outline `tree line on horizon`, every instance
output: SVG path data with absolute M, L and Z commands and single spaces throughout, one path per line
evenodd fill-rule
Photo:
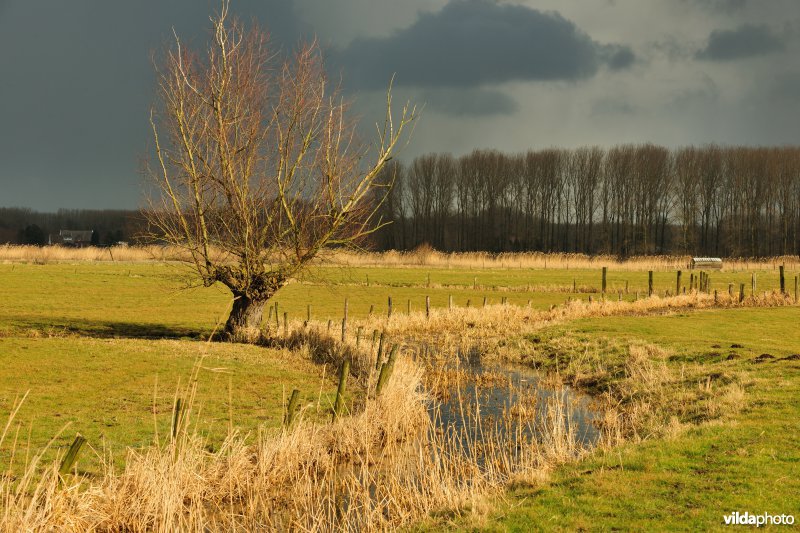
M 0 207 L 0 244 L 20 244 L 37 245 L 56 244 L 60 243 L 59 232 L 63 230 L 93 230 L 92 245 L 111 245 L 121 241 L 137 242 L 137 235 L 141 234 L 144 220 L 138 211 L 125 210 L 60 209 L 55 212 L 41 212 L 26 208 L 18 208 Z
M 426 243 L 441 251 L 529 251 L 619 255 L 674 254 L 733 256 L 800 255 L 800 147 L 723 147 L 715 145 L 671 149 L 650 144 L 568 149 L 549 148 L 510 155 L 496 150 L 477 150 L 458 158 L 448 154 L 423 154 L 407 164 L 394 160 L 385 167 L 383 181 L 395 183 L 380 211 L 386 225 L 374 234 L 367 248 L 409 250 Z M 0 208 L 0 243 L 35 244 L 55 243 L 60 229 L 93 229 L 98 246 L 125 240 L 137 244 L 146 224 L 140 211 L 61 209 L 54 213 L 44 213 L 25 208 Z
M 568 149 L 553 148 L 510 154 L 494 150 L 477 150 L 458 158 L 446 153 L 421 155 L 406 165 L 393 160 L 385 170 L 387 179 L 395 184 L 382 209 L 383 220 L 390 223 L 376 235 L 378 248 L 408 250 L 425 243 L 441 251 L 529 251 L 619 255 L 676 254 L 727 256 L 763 256 L 800 254 L 800 147 L 724 147 L 716 145 L 671 149 L 651 144 L 625 144 L 606 149 L 597 146 Z

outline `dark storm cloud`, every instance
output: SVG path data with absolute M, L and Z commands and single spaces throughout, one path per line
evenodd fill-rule
M 762 55 L 784 50 L 785 45 L 782 39 L 767 26 L 761 25 L 744 24 L 733 30 L 716 30 L 711 33 L 705 48 L 697 52 L 696 57 L 700 59 L 716 61 L 726 61 Z
M 540 11 L 523 6 L 498 3 L 490 0 L 451 0 L 440 12 L 422 13 L 414 24 L 385 38 L 355 39 L 337 58 L 346 71 L 348 81 L 357 87 L 369 89 L 384 88 L 394 72 L 397 84 L 421 87 L 472 87 L 514 81 L 553 80 L 574 80 L 591 77 L 604 63 L 613 68 L 623 68 L 633 63 L 634 55 L 630 49 L 622 46 L 607 47 L 594 41 L 574 24 L 557 13 Z
M 613 45 L 608 45 L 601 48 L 601 56 L 612 70 L 620 70 L 630 67 L 636 61 L 636 57 L 632 50 L 627 46 Z
M 219 6 L 218 0 L 138 0 L 134 2 L 109 2 L 105 0 L 86 0 L 78 2 L 32 2 L 28 0 L 0 0 L 0 164 L 0 206 L 19 205 L 45 209 L 64 207 L 136 207 L 141 204 L 142 180 L 138 171 L 140 157 L 145 154 L 150 136 L 147 119 L 155 88 L 151 52 L 171 43 L 173 26 L 185 42 L 202 48 L 208 37 L 209 17 Z M 283 0 L 235 0 L 232 12 L 247 22 L 253 19 L 270 31 L 275 43 L 294 43 L 302 31 L 291 2 Z

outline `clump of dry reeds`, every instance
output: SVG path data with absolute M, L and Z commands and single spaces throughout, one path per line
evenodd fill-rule
M 326 425 L 299 422 L 289 429 L 260 433 L 252 443 L 234 431 L 216 451 L 211 451 L 202 437 L 190 431 L 189 412 L 165 444 L 155 444 L 143 450 L 130 450 L 124 468 L 116 472 L 109 461 L 98 478 L 59 477 L 56 464 L 41 471 L 34 460 L 21 479 L 0 478 L 3 511 L 0 523 L 4 530 L 113 531 L 190 531 L 293 529 L 321 531 L 338 530 L 389 530 L 417 520 L 433 510 L 460 511 L 474 506 L 485 497 L 513 480 L 536 479 L 551 465 L 583 453 L 565 421 L 565 408 L 556 400 L 538 430 L 541 439 L 524 444 L 481 425 L 480 417 L 471 418 L 468 427 L 439 429 L 436 417 L 429 414 L 430 400 L 421 387 L 420 368 L 406 359 L 400 359 L 390 382 L 379 397 L 366 399 L 361 412 Z M 480 426 L 480 441 L 475 437 Z
M 623 258 L 607 255 L 593 255 L 562 253 L 520 252 L 491 253 L 487 252 L 440 252 L 428 246 L 421 246 L 411 251 L 360 252 L 340 250 L 324 251 L 315 262 L 320 265 L 395 267 L 416 267 L 490 269 L 596 269 L 607 266 L 617 271 L 674 270 L 688 268 L 691 257 L 658 255 Z M 56 245 L 50 246 L 13 245 L 0 245 L 0 261 L 37 263 L 41 264 L 64 261 L 191 261 L 190 255 L 183 249 L 171 246 L 153 245 L 73 248 Z M 725 258 L 723 269 L 727 271 L 776 270 L 780 264 L 792 269 L 800 268 L 800 259 L 796 256 L 776 256 L 761 258 Z M 224 260 L 224 253 L 220 249 L 215 254 L 220 260 Z
M 326 261 L 347 266 L 404 266 L 411 267 L 422 266 L 446 268 L 497 269 L 598 269 L 606 266 L 618 271 L 643 271 L 654 270 L 659 271 L 684 269 L 690 266 L 691 256 L 663 255 L 634 256 L 625 258 L 609 255 L 590 255 L 570 253 L 518 252 L 491 253 L 487 252 L 441 252 L 427 246 L 422 246 L 414 250 L 405 252 L 392 250 L 384 252 L 358 253 L 338 250 L 326 255 Z M 724 270 L 773 270 L 783 263 L 790 268 L 800 267 L 800 259 L 796 256 L 777 256 L 761 258 L 724 258 Z
M 110 262 L 119 261 L 132 262 L 155 261 L 173 261 L 189 258 L 183 252 L 176 248 L 164 246 L 123 246 L 101 247 L 84 247 L 80 248 L 60 246 L 0 245 L 0 261 L 33 263 L 40 264 L 55 263 L 63 261 Z
M 436 346 L 438 351 L 449 352 L 465 347 L 479 348 L 488 344 L 502 352 L 515 349 L 512 340 L 551 325 L 584 318 L 626 315 L 661 314 L 685 310 L 696 310 L 716 308 L 763 307 L 793 305 L 792 296 L 775 291 L 746 297 L 740 302 L 737 294 L 730 296 L 726 293 L 717 296 L 694 292 L 688 294 L 668 297 L 652 296 L 633 301 L 624 301 L 597 299 L 592 301 L 574 299 L 548 310 L 540 310 L 522 306 L 498 304 L 476 307 L 432 308 L 428 316 L 424 311 L 407 314 L 395 314 L 389 318 L 385 316 L 373 316 L 353 322 L 345 340 L 354 346 L 357 326 L 362 326 L 364 331 L 384 331 L 388 338 L 413 344 L 418 351 L 425 345 Z M 323 323 L 313 322 L 312 326 L 320 329 L 324 327 Z M 293 327 L 299 327 L 300 322 L 295 322 Z M 503 341 L 498 347 L 497 340 Z
M 634 345 L 628 347 L 622 374 L 607 382 L 607 389 L 596 398 L 602 418 L 598 421 L 604 446 L 613 446 L 625 440 L 640 440 L 658 437 L 668 437 L 691 425 L 707 422 L 740 411 L 745 405 L 745 388 L 747 384 L 741 375 L 733 373 L 710 373 L 700 364 L 683 364 L 679 372 L 665 364 L 669 353 L 656 345 Z

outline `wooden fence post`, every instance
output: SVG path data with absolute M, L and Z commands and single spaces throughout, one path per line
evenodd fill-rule
M 780 265 L 779 267 L 780 285 L 780 291 L 782 295 L 786 293 L 785 288 L 785 269 L 784 265 Z
M 386 383 L 390 377 L 394 366 L 399 348 L 399 345 L 395 344 L 391 350 L 387 362 L 381 366 L 378 381 L 376 387 L 376 397 L 378 397 L 385 386 Z
M 300 391 L 297 389 L 293 389 L 288 403 L 286 412 L 284 418 L 284 427 L 290 427 L 294 419 L 299 401 L 299 395 Z
M 376 370 L 380 369 L 382 355 L 384 343 L 385 333 L 384 331 L 381 331 L 378 343 L 378 346 L 376 358 Z
M 391 318 L 392 314 L 392 297 L 390 296 L 388 296 L 388 305 L 387 318 Z
M 430 296 L 426 296 L 426 300 L 425 304 L 426 308 L 426 318 L 429 319 L 430 317 Z
M 283 320 L 284 338 L 288 338 L 288 312 L 284 312 L 283 315 Z
M 346 391 L 346 384 L 350 366 L 350 358 L 346 357 L 342 362 L 340 369 L 339 381 L 333 414 L 333 420 L 335 420 L 337 416 L 339 416 L 344 408 L 344 395 Z
M 652 270 L 648 272 L 648 296 L 652 296 L 653 294 L 653 272 Z
M 739 299 L 739 303 L 741 303 L 744 301 L 745 291 L 745 284 L 741 282 L 740 286 Z
M 59 469 L 59 475 L 64 476 L 69 473 L 76 461 L 79 453 L 86 441 L 86 439 L 78 433 L 75 438 L 68 451 L 62 460 Z
M 605 267 L 602 267 L 602 284 L 601 288 L 602 294 L 604 294 L 605 295 L 607 287 L 607 267 L 603 266 Z
M 371 345 L 370 349 L 372 350 L 374 348 L 378 338 L 380 331 L 374 328 L 372 338 Z
M 675 294 L 677 297 L 680 293 L 681 281 L 682 271 L 678 269 L 676 279 L 676 290 Z

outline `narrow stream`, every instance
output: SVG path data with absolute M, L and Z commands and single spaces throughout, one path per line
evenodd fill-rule
M 591 409 L 591 399 L 567 387 L 552 388 L 536 371 L 526 367 L 503 364 L 482 364 L 474 354 L 468 359 L 459 356 L 427 361 L 427 388 L 433 398 L 428 410 L 432 424 L 417 436 L 394 444 L 389 453 L 376 453 L 371 464 L 351 461 L 338 465 L 334 478 L 340 482 L 332 484 L 332 512 L 337 516 L 358 516 L 366 509 L 380 509 L 400 493 L 393 494 L 385 488 L 403 486 L 409 494 L 422 494 L 436 489 L 438 481 L 431 479 L 431 472 L 437 472 L 447 487 L 478 485 L 488 486 L 505 480 L 526 468 L 537 468 L 554 455 L 563 460 L 593 447 L 600 438 L 600 432 L 593 422 L 597 416 Z
M 544 429 L 556 423 L 563 425 L 565 430 L 572 432 L 575 442 L 582 447 L 590 448 L 600 439 L 600 432 L 594 423 L 598 415 L 591 409 L 591 399 L 566 386 L 555 389 L 550 385 L 542 383 L 541 375 L 534 370 L 520 365 L 496 364 L 482 364 L 473 360 L 452 368 L 458 379 L 447 387 L 440 401 L 435 403 L 430 412 L 437 426 L 443 430 L 473 433 L 474 438 L 480 439 L 481 433 L 476 431 L 491 429 L 490 434 L 511 438 L 542 441 Z

